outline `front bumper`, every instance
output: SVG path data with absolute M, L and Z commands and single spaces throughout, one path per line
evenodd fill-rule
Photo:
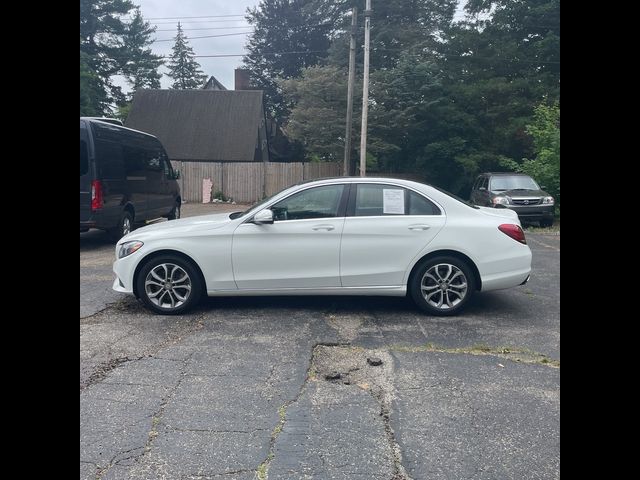
M 521 205 L 508 205 L 506 207 L 516 212 L 521 220 L 529 220 L 533 221 L 545 219 L 553 219 L 555 209 L 554 205 L 533 205 L 529 206 Z

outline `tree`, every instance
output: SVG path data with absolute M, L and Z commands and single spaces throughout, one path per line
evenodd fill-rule
M 343 162 L 344 153 L 345 117 L 347 101 L 347 72 L 334 66 L 323 67 L 317 66 L 305 68 L 299 78 L 284 80 L 280 81 L 285 101 L 295 104 L 285 128 L 285 132 L 289 138 L 304 145 L 307 160 Z M 359 130 L 359 125 L 356 119 L 354 130 Z M 357 102 L 356 94 L 353 103 Z
M 560 201 L 560 107 L 558 103 L 547 105 L 543 103 L 536 107 L 533 120 L 526 128 L 526 133 L 532 137 L 534 149 L 534 155 L 532 159 L 523 158 L 521 164 L 510 160 L 504 160 L 503 165 L 516 171 L 528 174 L 536 179 L 554 197 L 558 208 Z
M 100 78 L 97 74 L 91 67 L 88 60 L 88 55 L 81 51 L 80 54 L 80 116 L 102 116 L 108 105 L 108 100 L 105 86 L 102 83 Z
M 150 37 L 155 31 L 157 27 L 151 27 L 149 23 L 144 21 L 139 8 L 136 8 L 132 20 L 126 27 L 124 35 L 124 47 L 129 54 L 123 67 L 123 73 L 134 93 L 141 88 L 160 88 L 160 81 L 161 75 L 157 70 L 163 63 L 162 57 L 158 55 L 153 54 L 149 46 L 153 43 Z
M 257 7 L 247 10 L 246 20 L 254 27 L 254 32 L 249 38 L 246 48 L 250 53 L 243 58 L 244 68 L 250 71 L 252 85 L 263 90 L 267 109 L 281 125 L 285 122 L 291 106 L 284 98 L 278 79 L 298 78 L 304 68 L 317 65 L 326 57 L 332 36 L 343 22 L 339 21 L 349 6 L 347 0 L 336 1 L 316 0 L 262 0 Z
M 81 98 L 81 111 L 93 110 L 97 116 L 111 113 L 114 105 L 123 106 L 127 99 L 121 88 L 113 83 L 113 76 L 123 75 L 134 89 L 159 85 L 158 81 L 160 77 L 157 68 L 161 64 L 160 57 L 153 55 L 148 47 L 151 43 L 150 37 L 154 30 L 144 21 L 138 8 L 129 0 L 80 0 Z M 131 21 L 126 17 L 134 10 Z
M 194 52 L 182 30 L 180 23 L 178 23 L 177 32 L 173 49 L 173 53 L 167 66 L 169 70 L 168 76 L 174 79 L 171 89 L 194 89 L 202 87 L 206 79 L 206 75 L 201 71 L 200 66 L 196 60 Z

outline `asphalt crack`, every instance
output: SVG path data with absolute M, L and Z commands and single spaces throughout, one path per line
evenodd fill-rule
M 298 401 L 304 393 L 308 384 L 309 380 L 315 378 L 313 374 L 313 364 L 315 353 L 317 348 L 323 346 L 329 347 L 344 346 L 349 345 L 345 343 L 318 343 L 313 346 L 306 371 L 304 380 L 298 392 L 294 398 L 281 405 L 278 409 L 279 420 L 272 431 L 270 439 L 269 451 L 266 457 L 255 470 L 255 478 L 258 480 L 267 480 L 269 468 L 271 463 L 275 457 L 275 442 L 285 426 L 287 409 Z

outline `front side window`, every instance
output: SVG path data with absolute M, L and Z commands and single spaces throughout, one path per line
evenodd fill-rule
M 270 207 L 274 215 L 274 221 L 337 217 L 344 188 L 344 185 L 330 185 L 319 187 L 311 188 L 290 196 Z

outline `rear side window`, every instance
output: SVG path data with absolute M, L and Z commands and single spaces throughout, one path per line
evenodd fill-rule
M 440 215 L 440 210 L 434 203 L 422 196 L 414 192 L 401 187 L 390 185 L 368 184 L 357 184 L 355 204 L 355 216 L 376 216 L 399 215 Z
M 440 215 L 441 213 L 439 208 L 432 202 L 426 198 L 410 190 L 409 195 L 409 215 Z
M 89 166 L 88 157 L 88 149 L 86 141 L 80 139 L 80 177 L 88 173 Z

